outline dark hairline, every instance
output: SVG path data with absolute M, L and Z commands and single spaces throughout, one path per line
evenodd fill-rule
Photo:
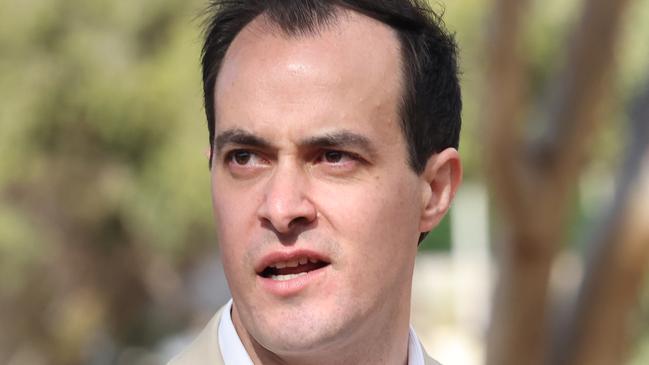
M 401 90 L 399 113 L 402 132 L 408 148 L 409 164 L 415 172 L 420 173 L 429 157 L 447 147 L 458 147 L 460 123 L 461 98 L 457 76 L 457 47 L 452 37 L 445 29 L 441 17 L 420 1 L 416 0 L 407 1 L 408 6 L 404 13 L 372 7 L 362 8 L 363 1 L 356 5 L 344 0 L 334 1 L 325 4 L 330 10 L 324 12 L 323 17 L 310 21 L 283 22 L 268 15 L 269 23 L 289 37 L 317 35 L 324 28 L 339 20 L 340 15 L 351 11 L 369 17 L 386 25 L 395 32 L 400 50 Z M 235 31 L 228 40 L 209 38 L 216 33 L 212 27 L 215 23 L 206 28 L 206 39 L 203 50 L 204 86 L 206 109 L 210 131 L 210 143 L 213 148 L 216 127 L 215 108 L 215 92 L 216 82 L 228 50 L 239 33 L 258 17 L 271 14 L 268 9 L 255 3 L 241 2 L 239 10 L 243 20 L 237 23 L 232 17 L 222 25 L 232 26 Z M 442 78 L 445 88 L 442 95 L 431 96 L 431 89 L 425 89 L 430 85 L 431 79 L 423 80 L 427 74 L 418 68 L 426 62 L 428 67 L 435 62 L 443 62 L 448 79 Z M 429 109 L 423 105 L 429 102 L 422 96 L 439 98 L 446 103 L 438 108 Z M 434 126 L 426 126 L 426 120 L 437 116 L 436 113 L 442 113 L 442 120 Z M 433 136 L 421 136 L 422 129 L 428 132 L 432 129 L 440 134 Z M 436 51 L 441 52 L 433 55 L 426 53 L 431 41 Z M 220 48 L 210 42 L 223 41 Z M 215 62 L 205 61 L 211 56 L 215 58 Z M 224 1 L 225 6 L 237 1 Z M 212 6 L 216 7 L 221 2 L 215 1 Z M 211 69 L 206 70 L 205 65 L 212 65 Z M 418 56 L 424 57 L 425 61 L 421 61 Z M 422 85 L 426 91 L 422 93 Z M 219 9 L 214 9 L 216 15 Z

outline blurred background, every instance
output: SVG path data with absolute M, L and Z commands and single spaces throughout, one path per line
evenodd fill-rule
M 229 296 L 217 252 L 217 243 L 212 220 L 206 151 L 208 144 L 203 110 L 199 58 L 204 0 L 83 1 L 79 0 L 5 0 L 0 3 L 0 363 L 9 365 L 162 364 L 179 352 Z M 422 245 L 415 274 L 412 320 L 429 353 L 447 365 L 483 365 L 497 346 L 490 343 L 490 317 L 498 317 L 494 292 L 503 273 L 498 246 L 512 229 L 507 213 L 498 213 L 497 179 L 489 179 L 484 156 L 489 154 L 489 95 L 500 93 L 500 83 L 489 70 L 493 30 L 510 19 L 498 13 L 507 1 L 450 0 L 435 5 L 460 43 L 464 107 L 461 149 L 466 178 L 449 215 Z M 584 156 L 562 207 L 567 212 L 546 279 L 549 294 L 541 301 L 574 301 L 588 268 L 589 232 L 601 225 L 602 214 L 613 208 L 628 148 L 633 106 L 645 90 L 649 74 L 649 0 L 626 1 L 620 15 L 604 95 L 583 108 L 599 110 L 597 118 L 602 120 L 584 145 Z M 515 29 L 519 50 L 525 99 L 541 101 L 569 53 L 571 35 L 593 1 L 548 0 L 527 2 Z M 646 280 L 646 259 L 633 267 L 638 282 L 624 316 L 626 338 L 623 361 L 608 364 L 649 365 L 649 287 Z M 543 120 L 549 109 L 532 102 L 521 120 Z M 528 317 L 544 317 L 543 313 L 527 312 Z M 540 134 L 533 125 L 526 135 Z

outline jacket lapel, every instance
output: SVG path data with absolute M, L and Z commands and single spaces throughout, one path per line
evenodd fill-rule
M 222 356 L 220 352 L 218 336 L 218 328 L 223 310 L 223 306 L 210 321 L 207 325 L 194 341 L 185 350 L 170 361 L 167 365 L 225 365 Z

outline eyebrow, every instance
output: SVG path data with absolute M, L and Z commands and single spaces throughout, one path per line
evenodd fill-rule
M 227 130 L 221 133 L 216 137 L 215 142 L 216 154 L 220 154 L 224 147 L 230 144 L 242 145 L 267 149 L 272 147 L 272 144 L 267 140 L 241 129 L 230 129 L 232 130 Z
M 299 147 L 304 148 L 355 148 L 363 150 L 371 156 L 376 156 L 376 149 L 368 138 L 360 134 L 346 130 L 342 130 L 317 136 L 309 137 L 304 139 L 299 142 Z M 263 149 L 277 149 L 271 142 L 250 132 L 238 128 L 227 130 L 218 134 L 215 140 L 215 149 L 217 156 L 227 145 L 231 144 L 255 147 Z
M 372 156 L 376 155 L 376 150 L 371 141 L 365 136 L 349 131 L 345 130 L 331 133 L 327 133 L 323 135 L 310 137 L 305 139 L 300 142 L 300 145 L 304 147 L 314 147 L 337 148 L 357 148 L 361 149 Z

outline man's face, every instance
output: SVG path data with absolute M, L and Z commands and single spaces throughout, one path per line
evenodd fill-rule
M 412 272 L 415 258 L 426 183 L 408 166 L 407 147 L 399 124 L 399 103 L 402 96 L 400 54 L 397 36 L 386 26 L 361 15 L 352 13 L 341 16 L 336 24 L 316 35 L 288 37 L 258 18 L 239 34 L 229 49 L 219 74 L 215 95 L 217 145 L 212 172 L 213 203 L 222 259 L 235 304 L 233 320 L 262 346 L 278 354 L 332 348 L 338 343 L 369 332 L 386 330 L 377 327 L 390 317 L 408 318 Z

